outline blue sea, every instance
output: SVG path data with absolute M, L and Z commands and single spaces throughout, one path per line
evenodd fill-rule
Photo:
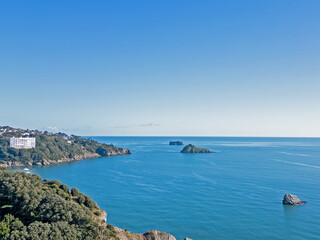
M 91 196 L 94 201 L 108 213 L 108 223 L 130 231 L 139 233 L 154 229 L 171 233 L 179 240 L 187 237 L 197 240 L 269 239 L 320 239 L 320 138 L 243 138 L 221 137 L 91 137 L 101 143 L 109 143 L 132 150 L 132 155 L 99 158 L 64 164 L 31 168 L 29 172 L 38 174 L 47 179 L 58 179 L 71 187 L 76 187 L 82 192 Z M 178 140 L 214 150 L 217 153 L 205 154 L 185 154 L 179 153 L 183 146 L 168 146 L 170 140 Z M 295 194 L 302 200 L 308 203 L 300 206 L 282 206 L 282 200 L 285 193 Z

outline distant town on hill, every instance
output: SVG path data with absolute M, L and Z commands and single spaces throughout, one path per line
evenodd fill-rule
M 103 144 L 91 139 L 88 139 L 73 135 L 69 136 L 64 133 L 52 133 L 47 131 L 31 130 L 27 129 L 27 130 L 5 126 L 0 127 L 0 166 L 4 167 L 19 166 L 47 165 L 80 160 L 84 158 L 91 158 L 95 157 L 131 154 L 131 150 L 116 147 L 111 144 Z

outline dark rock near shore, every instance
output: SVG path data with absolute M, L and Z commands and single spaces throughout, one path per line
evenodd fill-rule
M 150 231 L 149 231 L 143 234 L 146 240 L 175 240 L 177 239 L 170 234 L 163 232 L 161 232 L 157 230 L 152 230 Z
M 188 144 L 188 145 L 184 147 L 181 151 L 181 153 L 213 153 L 213 151 L 208 149 L 196 147 L 194 145 L 190 144 Z
M 284 195 L 283 204 L 286 205 L 301 205 L 306 203 L 306 201 L 302 201 L 295 195 L 290 194 L 286 194 Z
M 183 145 L 183 142 L 179 141 L 171 141 L 170 140 L 169 145 Z

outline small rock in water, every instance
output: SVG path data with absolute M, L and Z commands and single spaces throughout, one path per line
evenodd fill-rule
M 183 142 L 179 141 L 171 141 L 170 140 L 169 145 L 183 145 Z
M 183 240 L 192 240 L 192 239 L 187 237 Z
M 289 194 L 285 194 L 283 201 L 283 204 L 288 205 L 301 205 L 306 203 L 306 201 L 302 201 L 295 195 Z

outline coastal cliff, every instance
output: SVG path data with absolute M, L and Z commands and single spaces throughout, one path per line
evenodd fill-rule
M 107 213 L 103 210 L 88 196 L 81 193 L 75 188 L 70 191 L 68 186 L 57 180 L 52 181 L 46 180 L 42 180 L 40 176 L 36 174 L 33 175 L 20 172 L 11 172 L 4 168 L 0 168 L 0 239 L 6 240 L 17 239 L 37 239 L 56 240 L 71 239 L 86 240 L 84 239 L 101 240 L 177 240 L 172 235 L 154 230 L 141 234 L 131 233 L 127 231 L 113 226 L 107 223 Z
M 73 135 L 69 136 L 63 133 L 55 133 L 43 132 L 36 130 L 26 130 L 8 127 L 0 127 L 0 166 L 5 167 L 30 166 L 35 165 L 45 165 L 56 164 L 66 162 L 78 161 L 85 158 L 94 158 L 98 157 L 131 154 L 131 150 L 116 147 L 111 144 L 105 144 L 89 139 Z M 23 137 L 31 137 L 36 139 L 36 145 L 34 148 L 22 149 L 14 148 L 10 146 L 9 141 L 12 137 L 16 138 Z

